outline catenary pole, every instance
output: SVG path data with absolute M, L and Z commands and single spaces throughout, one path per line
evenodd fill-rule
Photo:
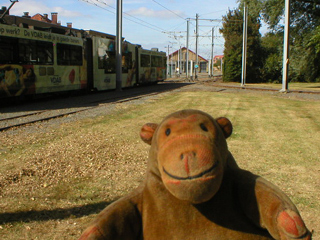
M 246 69 L 247 51 L 247 31 L 248 17 L 248 13 L 246 3 L 244 3 L 244 12 L 243 29 L 243 39 L 242 64 L 242 69 L 241 82 L 241 86 L 245 86 L 246 82 Z
M 283 92 L 287 92 L 288 90 L 288 82 L 289 54 L 289 37 L 290 17 L 290 0 L 285 0 L 285 22 L 284 37 L 283 56 L 282 83 L 282 89 L 279 91 Z
M 194 71 L 195 79 L 197 79 L 197 67 L 199 67 L 198 60 L 198 34 L 199 36 L 198 31 L 198 20 L 199 16 L 200 15 L 196 14 L 196 66 Z
M 214 55 L 213 57 L 214 51 L 214 27 L 212 27 L 212 42 L 211 57 L 211 62 L 210 66 L 211 70 L 211 77 L 213 77 L 213 68 L 214 60 L 213 62 Z
M 186 47 L 186 77 L 188 80 L 189 74 L 189 24 L 190 20 L 188 18 L 187 23 L 187 32 Z
M 169 60 L 170 54 L 169 47 L 170 49 L 169 43 L 167 47 L 168 52 L 167 57 L 167 66 L 166 64 L 167 68 L 167 75 L 168 77 L 170 72 L 169 67 Z
M 116 89 L 119 91 L 121 91 L 122 87 L 122 0 L 117 0 L 117 12 L 116 16 L 117 20 L 116 39 Z
M 178 73 L 177 71 L 178 76 L 180 76 L 180 68 L 181 70 L 180 62 L 181 58 L 180 57 L 181 50 L 180 41 L 179 42 L 178 57 L 178 69 L 177 67 L 178 71 Z

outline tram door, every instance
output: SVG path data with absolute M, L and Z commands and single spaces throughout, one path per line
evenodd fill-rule
M 135 48 L 135 56 L 136 72 L 136 85 L 139 85 L 140 84 L 139 79 L 139 74 L 140 76 L 139 71 L 140 67 L 139 56 L 139 48 L 137 45 Z
M 91 38 L 87 38 L 86 45 L 85 54 L 87 55 L 85 56 L 87 60 L 87 88 L 88 90 L 92 90 L 94 87 L 93 67 L 93 42 Z

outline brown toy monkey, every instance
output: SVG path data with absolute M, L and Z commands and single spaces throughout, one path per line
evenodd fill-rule
M 155 240 L 159 239 L 196 240 L 227 240 L 256 240 L 277 239 L 282 240 L 297 239 L 310 240 L 311 236 L 296 208 L 287 196 L 272 184 L 261 177 L 239 168 L 231 154 L 228 150 L 226 140 L 232 133 L 232 123 L 226 118 L 214 119 L 206 113 L 196 110 L 184 110 L 172 114 L 166 117 L 161 124 L 146 124 L 142 127 L 140 135 L 143 141 L 151 145 L 147 172 L 145 180 L 135 191 L 108 206 L 99 214 L 94 222 L 83 234 L 80 239 L 134 240 L 139 239 Z

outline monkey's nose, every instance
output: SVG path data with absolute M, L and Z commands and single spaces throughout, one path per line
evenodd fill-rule
M 193 158 L 197 156 L 195 155 L 197 155 L 195 151 L 192 151 L 188 152 L 182 153 L 180 156 L 181 161 L 182 160 L 186 158 Z

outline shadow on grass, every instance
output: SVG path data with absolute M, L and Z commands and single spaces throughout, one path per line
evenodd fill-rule
M 98 213 L 102 210 L 114 201 L 109 202 L 101 201 L 103 202 L 94 203 L 83 206 L 80 206 L 68 208 L 61 208 L 50 210 L 41 210 L 37 211 L 35 210 L 18 212 L 6 213 L 0 213 L 0 224 L 4 224 L 18 222 L 44 221 L 53 220 L 60 220 L 70 218 L 77 218 L 88 215 Z

